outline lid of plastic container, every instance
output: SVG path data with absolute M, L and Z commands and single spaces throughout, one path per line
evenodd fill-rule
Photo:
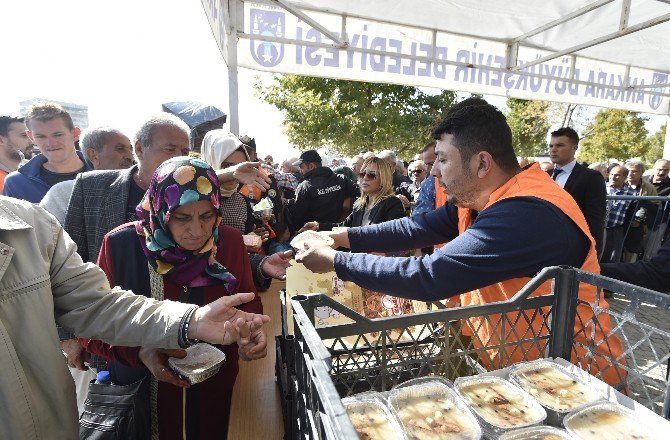
M 109 382 L 110 380 L 110 372 L 108 371 L 102 370 L 97 373 L 96 380 L 100 382 Z

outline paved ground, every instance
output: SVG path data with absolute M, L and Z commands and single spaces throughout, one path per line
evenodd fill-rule
M 619 323 L 625 321 L 619 333 L 625 350 L 633 349 L 627 354 L 626 359 L 629 369 L 634 370 L 629 376 L 630 393 L 633 398 L 651 408 L 658 413 L 662 408 L 665 391 L 665 379 L 670 351 L 670 310 L 664 309 L 648 304 L 642 304 L 630 317 L 624 313 L 630 304 L 630 300 L 616 294 L 610 302 L 614 320 Z

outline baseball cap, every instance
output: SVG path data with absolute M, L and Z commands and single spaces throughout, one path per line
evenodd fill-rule
M 299 160 L 293 163 L 294 166 L 298 166 L 304 162 L 311 163 L 321 163 L 322 161 L 321 157 L 316 150 L 307 150 L 301 154 Z

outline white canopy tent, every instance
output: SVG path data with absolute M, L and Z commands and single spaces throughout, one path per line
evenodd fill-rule
M 259 70 L 334 78 L 433 87 L 475 93 L 601 106 L 670 116 L 670 0 L 571 0 L 551 1 L 517 0 L 513 2 L 486 0 L 256 0 L 202 0 L 212 30 L 229 70 L 230 128 L 235 133 L 239 128 L 237 80 L 238 66 Z M 670 157 L 670 127 L 666 132 L 664 157 Z

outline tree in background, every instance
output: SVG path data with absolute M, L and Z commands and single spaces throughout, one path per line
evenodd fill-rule
M 646 151 L 648 143 L 646 139 L 648 133 L 644 125 L 647 118 L 642 116 L 635 112 L 615 109 L 603 109 L 597 113 L 593 122 L 587 126 L 582 136 L 578 157 L 579 161 L 593 162 L 604 161 L 611 159 L 623 160 L 633 157 L 641 157 Z
M 665 137 L 666 128 L 667 124 L 662 125 L 657 132 L 647 138 L 646 152 L 642 155 L 642 159 L 647 163 L 652 164 L 658 159 L 662 158 L 663 154 L 664 143 Z
M 275 75 L 271 84 L 255 83 L 257 95 L 283 112 L 285 131 L 291 143 L 301 150 L 323 147 L 330 147 L 341 155 L 350 156 L 369 150 L 393 149 L 399 157 L 407 159 L 420 150 L 430 138 L 430 130 L 456 100 L 456 94 L 448 90 L 432 96 L 416 87 L 330 79 L 292 75 Z
M 548 117 L 550 103 L 545 101 L 532 101 L 513 98 L 507 99 L 507 121 L 512 131 L 513 143 L 516 154 L 523 157 L 532 157 L 546 153 L 547 149 L 546 140 L 550 125 Z

